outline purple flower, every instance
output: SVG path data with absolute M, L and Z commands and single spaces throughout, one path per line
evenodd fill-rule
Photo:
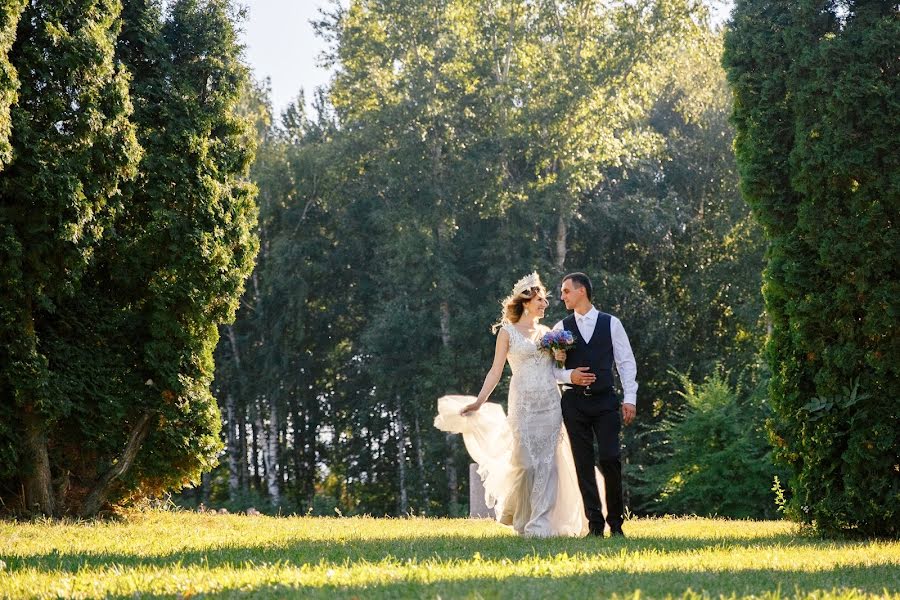
M 551 330 L 542 337 L 538 345 L 540 349 L 545 350 L 552 354 L 558 350 L 562 350 L 566 351 L 575 347 L 575 342 L 573 334 L 567 330 Z M 558 367 L 562 367 L 561 361 L 555 361 Z
M 540 341 L 539 346 L 543 349 L 554 351 L 557 350 L 568 350 L 575 346 L 574 338 L 571 332 L 567 330 L 552 330 L 545 334 Z

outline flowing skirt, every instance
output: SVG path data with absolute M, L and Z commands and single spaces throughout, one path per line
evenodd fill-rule
M 455 395 L 439 398 L 435 426 L 442 431 L 462 434 L 467 451 L 478 467 L 478 473 L 484 483 L 486 505 L 494 510 L 499 522 L 511 526 L 520 534 L 539 537 L 556 536 L 580 536 L 587 534 L 588 526 L 579 489 L 569 440 L 564 428 L 545 427 L 539 422 L 529 422 L 526 414 L 512 425 L 499 404 L 487 402 L 477 411 L 467 416 L 459 415 L 463 407 L 475 401 L 476 397 Z M 545 428 L 553 437 L 552 443 L 541 444 L 548 456 L 533 456 L 533 449 L 523 446 Z

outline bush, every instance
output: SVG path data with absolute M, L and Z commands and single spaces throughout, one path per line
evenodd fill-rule
M 716 515 L 737 518 L 772 518 L 776 516 L 775 495 L 772 491 L 774 476 L 783 476 L 773 463 L 772 450 L 765 431 L 765 421 L 770 412 L 765 393 L 765 382 L 756 385 L 751 393 L 745 395 L 730 386 L 723 372 L 715 372 L 699 384 L 694 384 L 687 375 L 676 373 L 684 390 L 681 394 L 686 406 L 662 421 L 654 437 L 660 440 L 652 450 L 658 460 L 637 475 L 639 492 L 654 499 L 640 508 L 651 513 L 694 514 L 706 516 Z

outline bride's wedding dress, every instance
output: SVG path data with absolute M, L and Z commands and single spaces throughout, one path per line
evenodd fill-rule
M 510 323 L 503 326 L 510 338 L 507 358 L 512 370 L 509 392 L 509 416 L 504 415 L 502 407 L 494 403 L 484 403 L 479 410 L 463 417 L 459 412 L 476 398 L 468 396 L 446 396 L 439 399 L 435 426 L 444 431 L 461 433 L 470 456 L 478 465 L 478 473 L 482 477 L 488 506 L 493 507 L 500 523 L 511 526 L 520 534 L 543 537 L 585 535 L 588 529 L 568 438 L 563 425 L 559 391 L 553 369 L 552 356 L 539 349 L 536 342 L 525 337 Z

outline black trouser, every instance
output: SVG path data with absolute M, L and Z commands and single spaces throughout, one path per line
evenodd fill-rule
M 585 396 L 581 390 L 577 389 L 564 391 L 562 398 L 562 411 L 572 450 L 578 482 L 591 532 L 602 533 L 604 526 L 600 497 L 594 467 L 598 466 L 604 479 L 607 508 L 606 522 L 613 531 L 621 529 L 624 519 L 624 504 L 622 486 L 620 437 L 621 425 L 621 415 L 619 402 L 612 392 L 597 396 Z M 595 439 L 598 445 L 598 453 L 594 448 Z

